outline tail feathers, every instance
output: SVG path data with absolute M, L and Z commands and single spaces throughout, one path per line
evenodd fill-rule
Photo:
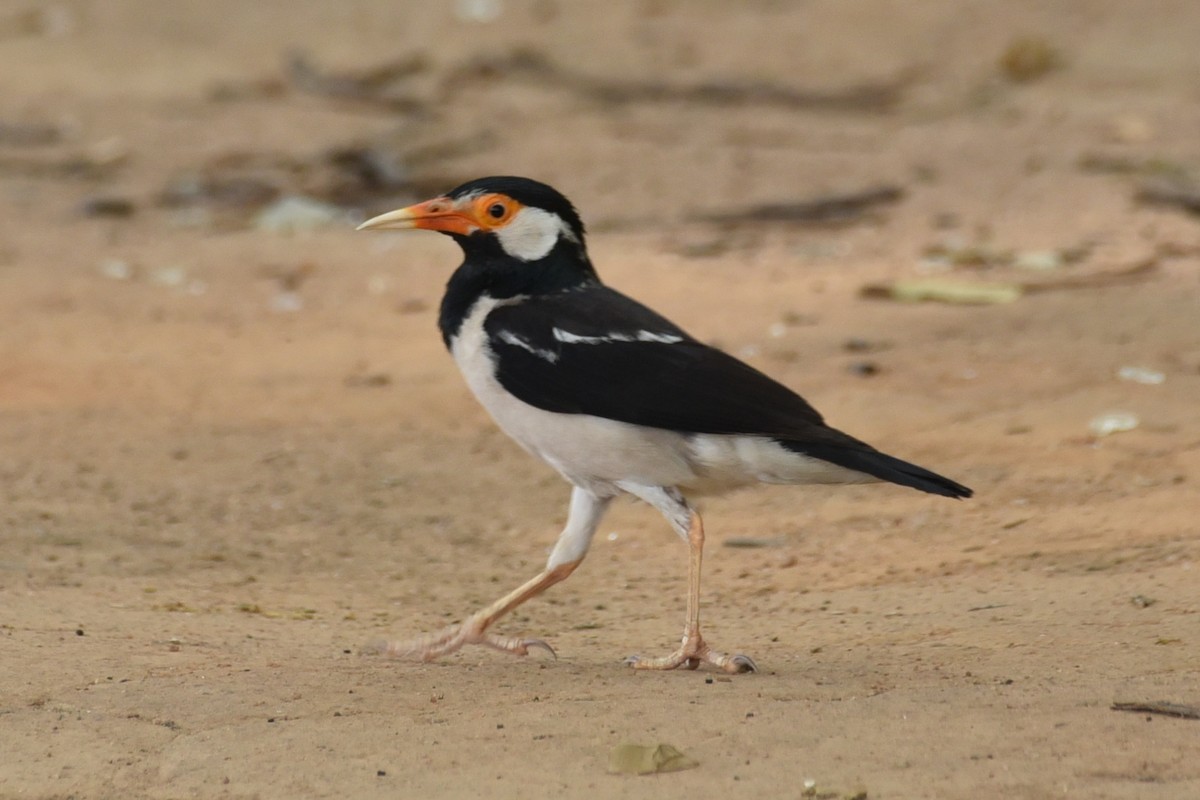
M 785 447 L 799 453 L 873 476 L 882 480 L 909 487 L 933 494 L 954 498 L 967 498 L 973 495 L 972 489 L 924 468 L 883 453 L 860 443 L 858 447 L 819 443 L 803 443 L 785 440 L 781 442 Z

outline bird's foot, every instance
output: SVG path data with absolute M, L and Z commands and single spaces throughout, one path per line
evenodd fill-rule
M 753 659 L 743 654 L 728 655 L 711 649 L 699 634 L 686 638 L 679 649 L 665 657 L 645 658 L 636 655 L 628 657 L 625 663 L 636 669 L 663 670 L 682 668 L 692 670 L 697 669 L 701 663 L 709 663 L 729 673 L 757 672 L 758 668 Z
M 543 649 L 556 659 L 556 653 L 550 645 L 541 639 L 506 637 L 486 632 L 487 620 L 472 618 L 459 625 L 448 627 L 438 633 L 405 642 L 385 642 L 370 646 L 369 650 L 394 658 L 413 659 L 427 662 L 456 651 L 465 645 L 472 644 L 484 645 L 500 651 L 522 656 L 527 655 L 530 648 Z

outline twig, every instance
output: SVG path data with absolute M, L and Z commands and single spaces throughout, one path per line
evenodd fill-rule
M 805 200 L 788 203 L 773 203 L 725 212 L 716 212 L 697 215 L 702 221 L 718 223 L 767 222 L 781 222 L 819 224 L 842 223 L 860 218 L 866 210 L 874 206 L 895 202 L 903 198 L 903 191 L 900 187 L 886 185 L 849 193 L 824 195 Z
M 1164 701 L 1153 701 L 1149 702 L 1113 702 L 1110 708 L 1115 711 L 1121 711 L 1158 714 L 1186 719 L 1200 719 L 1200 707 Z
M 337 99 L 379 106 L 391 111 L 413 113 L 425 110 L 425 104 L 416 98 L 400 95 L 391 90 L 395 82 L 424 70 L 427 64 L 423 55 L 417 54 L 366 69 L 356 73 L 333 74 L 323 71 L 316 66 L 308 54 L 301 52 L 294 52 L 288 56 L 286 71 L 289 83 L 301 92 Z
M 1156 205 L 1164 205 L 1177 207 L 1192 214 L 1200 215 L 1200 184 L 1175 180 L 1170 181 L 1154 181 L 1143 184 L 1137 192 L 1136 199 L 1141 202 Z
M 904 302 L 914 302 L 930 300 L 960 304 L 996 304 L 1013 302 L 1027 294 L 1056 290 L 1094 288 L 1125 284 L 1143 279 L 1156 269 L 1164 255 L 1156 253 L 1124 269 L 1043 281 L 980 282 L 949 279 L 921 279 L 901 280 L 886 284 L 868 284 L 861 287 L 858 294 L 863 298 L 896 300 Z
M 481 57 L 468 62 L 450 74 L 443 88 L 449 93 L 465 83 L 496 77 L 521 78 L 579 93 L 597 101 L 610 104 L 679 102 L 719 107 L 750 105 L 771 106 L 793 109 L 874 112 L 890 111 L 899 101 L 902 91 L 911 81 L 912 76 L 906 73 L 892 80 L 854 85 L 843 89 L 807 90 L 760 82 L 706 82 L 689 86 L 682 86 L 653 81 L 626 81 L 594 77 L 572 72 L 554 64 L 541 53 L 523 48 L 499 57 Z
M 63 126 L 49 123 L 29 123 L 0 121 L 0 144 L 22 146 L 40 146 L 60 143 L 64 138 Z
M 1157 269 L 1162 259 L 1161 253 L 1155 253 L 1125 268 L 1114 270 L 1061 278 L 1061 279 L 1032 282 L 1023 282 L 1019 285 L 1024 293 L 1031 293 L 1056 290 L 1086 288 L 1096 288 L 1140 281 Z

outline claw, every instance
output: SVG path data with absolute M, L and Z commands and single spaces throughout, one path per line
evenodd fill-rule
M 531 647 L 541 649 L 547 652 L 557 661 L 557 655 L 554 649 L 545 641 L 538 639 L 527 639 L 522 641 L 522 645 L 527 649 Z
M 757 673 L 759 670 L 757 665 L 751 657 L 743 654 L 734 654 L 729 660 L 724 668 L 731 673 Z

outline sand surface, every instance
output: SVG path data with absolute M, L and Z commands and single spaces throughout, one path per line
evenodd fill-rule
M 1200 168 L 1200 4 L 1159 2 L 502 2 L 496 20 L 465 20 L 455 11 L 494 4 L 78 0 L 0 5 L 0 141 L 0 796 L 45 798 L 572 797 L 803 797 L 925 798 L 1200 798 L 1200 721 L 1110 710 L 1113 701 L 1200 702 L 1200 219 L 1134 201 L 1139 180 Z M 707 634 L 716 646 L 754 655 L 760 675 L 631 672 L 621 659 L 673 648 L 682 623 L 687 551 L 652 509 L 618 502 L 577 574 L 501 623 L 501 631 L 550 640 L 559 659 L 470 649 L 430 665 L 361 654 L 367 642 L 416 636 L 454 622 L 537 572 L 565 517 L 568 486 L 501 435 L 469 395 L 436 334 L 436 304 L 458 251 L 442 236 L 354 234 L 352 221 L 489 172 L 532 175 L 563 189 L 591 224 L 591 255 L 606 280 L 802 392 L 835 426 L 974 487 L 977 497 L 957 503 L 891 486 L 769 488 L 702 500 L 710 539 L 702 597 Z M 399 155 L 412 188 L 342 195 L 346 219 L 292 236 L 253 227 L 256 203 L 163 205 L 163 190 L 215 172 L 330 198 L 329 151 L 362 145 Z M 706 216 L 880 186 L 900 187 L 904 197 L 840 224 L 711 223 Z M 861 286 L 913 278 L 1060 284 L 1001 305 L 906 304 L 860 298 Z M 421 55 L 388 102 L 305 91 L 283 66 L 295 47 L 327 78 Z M 648 778 L 608 774 L 608 752 L 620 742 L 672 743 L 701 766 Z M 1059 68 L 1020 84 L 997 67 L 1007 46 L 1030 35 L 1051 45 Z M 1138 428 L 1097 439 L 1088 421 L 1112 410 L 1136 414 Z M 129 218 L 86 216 L 82 204 L 100 197 L 132 201 Z M 1046 250 L 1076 257 L 1048 272 L 1009 266 L 1007 253 L 1037 263 Z M 986 261 L 940 269 L 926 254 L 938 246 Z M 1119 379 L 1122 366 L 1161 373 L 1159 385 Z M 31 126 L 49 126 L 46 143 L 16 141 Z M 1149 264 L 1123 283 L 1094 277 Z M 709 84 L 733 93 L 666 91 Z

